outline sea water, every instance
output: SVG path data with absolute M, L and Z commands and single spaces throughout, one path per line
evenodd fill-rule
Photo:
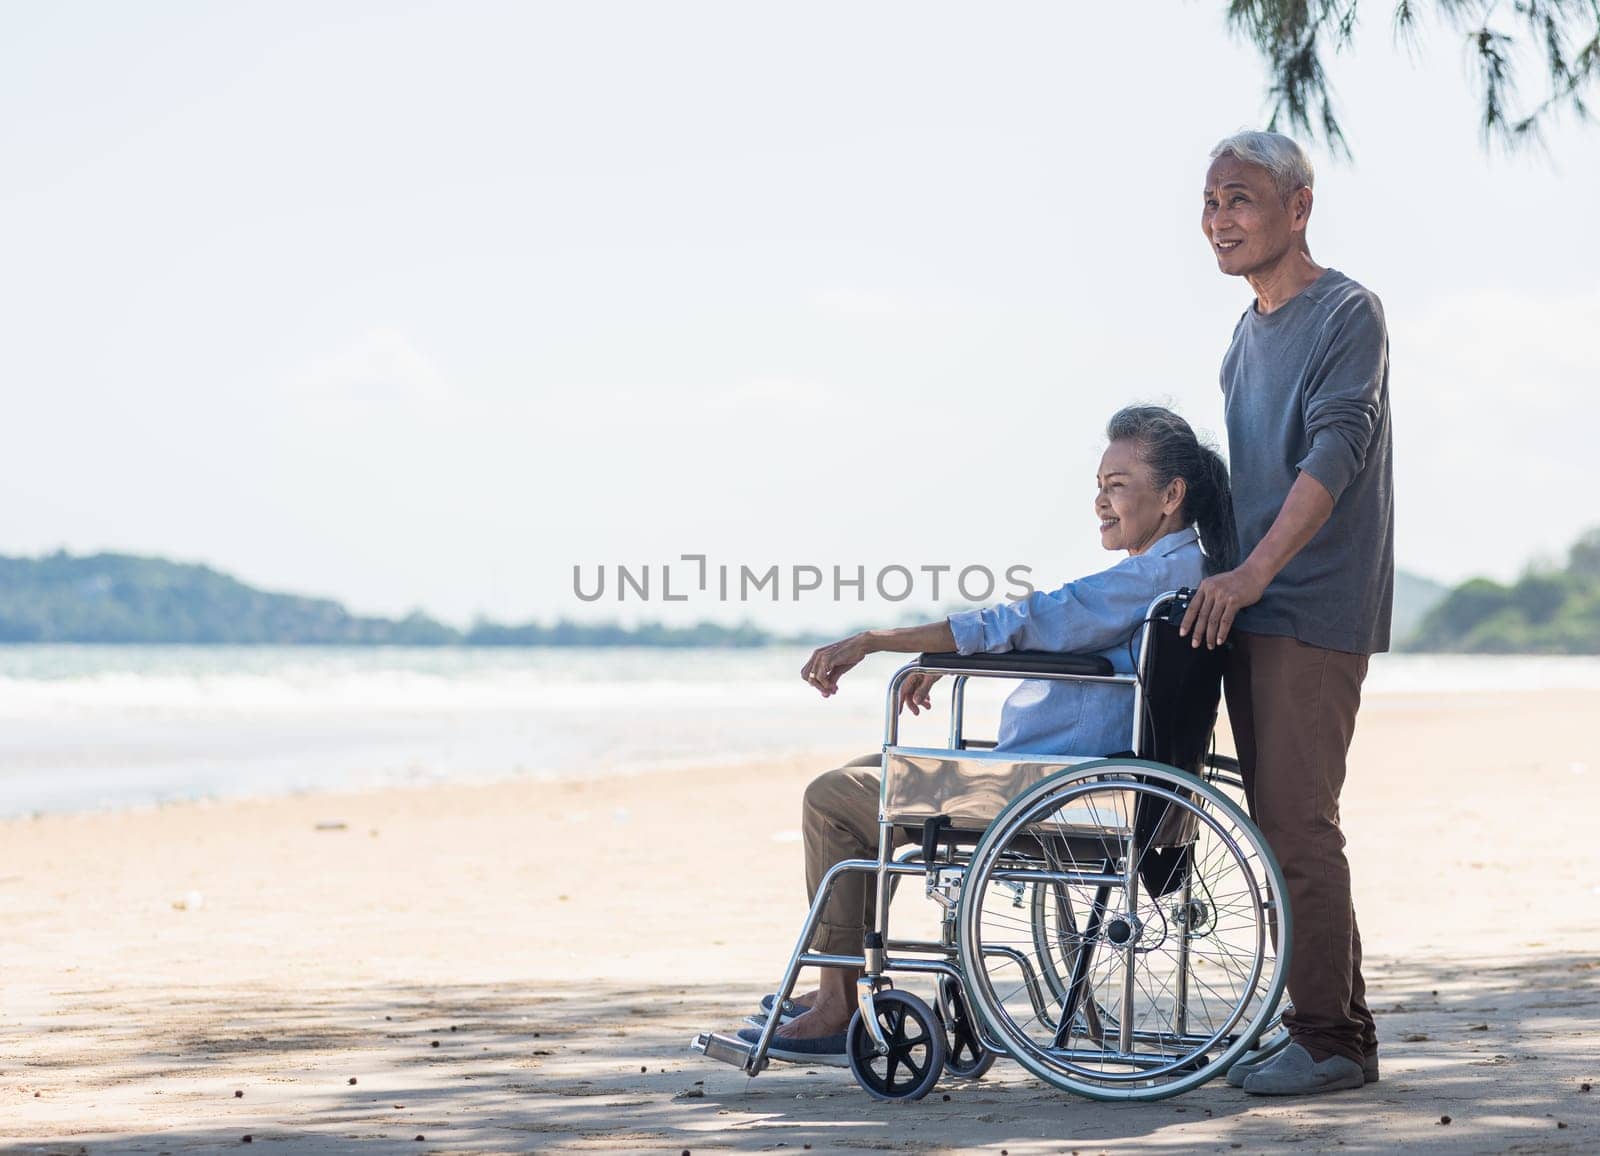
M 883 741 L 885 687 L 903 656 L 875 655 L 844 677 L 839 694 L 825 700 L 798 677 L 807 649 L 203 647 L 0 646 L 0 815 L 145 805 L 180 799 L 522 776 L 553 779 L 867 752 Z M 1600 658 L 1385 656 L 1375 657 L 1366 688 L 1367 707 L 1381 709 L 1391 696 L 1547 689 L 1600 689 Z M 968 734 L 992 734 L 1003 686 L 991 683 L 969 692 Z M 937 746 L 944 740 L 944 711 L 905 721 L 901 741 Z

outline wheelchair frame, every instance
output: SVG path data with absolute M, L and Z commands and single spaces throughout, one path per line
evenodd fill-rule
M 897 1033 L 908 1014 L 930 1035 L 930 1067 L 945 1068 L 944 1031 L 964 1013 L 965 1049 L 975 1058 L 955 1074 L 980 1076 L 996 1056 L 1009 1056 L 1058 1087 L 1098 1099 L 1153 1099 L 1176 1094 L 1215 1076 L 1270 1029 L 1287 972 L 1289 929 L 1281 874 L 1259 833 L 1232 800 L 1189 771 L 1132 757 L 1061 756 L 982 750 L 995 744 L 967 741 L 963 734 L 966 682 L 971 677 L 1062 680 L 1126 686 L 1134 694 L 1130 751 L 1139 751 L 1150 728 L 1146 689 L 1159 624 L 1179 622 L 1190 592 L 1177 590 L 1157 597 L 1145 613 L 1135 674 L 1116 674 L 1102 657 L 1019 652 L 990 655 L 922 655 L 895 672 L 887 689 L 880 793 L 878 857 L 837 862 L 821 881 L 756 1042 L 705 1032 L 691 1040 L 691 1049 L 756 1075 L 765 1069 L 784 1006 L 804 966 L 858 968 L 857 1012 L 846 1039 L 857 1081 L 879 1099 L 918 1099 L 938 1081 L 938 1069 L 908 1088 L 897 1088 L 892 1060 L 886 1087 L 862 1069 L 869 1060 L 892 1054 L 880 1005 L 893 998 L 901 1018 L 889 1021 Z M 1205 1035 L 1191 1032 L 1187 1023 L 1191 933 L 1186 914 L 1206 905 L 1190 897 L 1191 866 L 1185 866 L 1173 922 L 1179 925 L 1174 1031 L 1139 1031 L 1133 1015 L 1142 851 L 1138 818 L 1124 813 L 1121 867 L 1108 855 L 1099 870 L 1006 866 L 1007 838 L 1024 839 L 1025 816 L 1113 790 L 1155 800 L 1164 828 L 1177 808 L 1184 823 L 1204 823 L 1208 807 L 1253 841 L 1265 880 L 1247 879 L 1258 924 L 1255 965 L 1248 977 L 1255 1013 L 1235 1032 L 1252 1001 L 1248 996 L 1221 1027 Z M 988 820 L 980 837 L 963 828 L 940 860 L 941 832 L 949 820 L 942 812 L 923 821 L 923 843 L 895 858 L 895 832 L 909 826 L 890 809 L 894 776 L 905 766 L 982 768 L 989 764 L 1014 768 L 1026 763 L 1045 773 Z M 1034 887 L 1034 941 L 1041 942 L 1040 886 L 1049 885 L 1058 909 L 1070 885 L 1097 889 L 1086 937 L 1072 924 L 1077 950 L 1070 976 L 1039 976 L 1023 951 L 977 943 L 984 891 L 992 882 L 1016 889 L 1018 908 L 1025 888 Z M 874 923 L 859 955 L 813 952 L 809 946 L 834 886 L 847 872 L 875 875 Z M 953 676 L 948 749 L 899 746 L 899 692 L 907 677 L 922 672 Z M 1128 936 L 1118 1015 L 1101 1008 L 1084 988 L 1096 938 L 1109 927 L 1108 943 L 1122 944 L 1111 921 L 1101 925 L 1109 894 L 1120 889 L 1126 911 L 1117 915 Z M 889 938 L 891 895 L 901 877 L 924 875 L 927 896 L 941 906 L 941 941 Z M 1036 1020 L 1054 1030 L 1053 1046 L 1037 1046 L 1011 1024 L 989 985 L 985 961 L 994 954 L 1018 966 Z M 894 991 L 890 972 L 933 977 L 941 994 L 937 1014 L 914 996 Z M 1175 1064 L 1171 1075 L 1135 1050 L 1137 1042 L 1163 1048 L 1190 1047 L 1196 1058 Z M 1116 1051 L 1065 1048 L 1062 1041 L 1080 1026 L 1102 1041 L 1114 1019 Z M 1242 787 L 1234 760 L 1212 757 L 1205 761 L 1228 786 Z M 1262 991 L 1265 937 L 1274 919 L 1279 955 Z M 981 887 L 968 889 L 969 875 L 982 860 Z M 1063 1000 L 1059 1022 L 1048 1011 L 1051 994 Z M 1132 1070 L 1095 1071 L 1094 1061 Z M 1172 933 L 1163 914 L 1162 942 Z M 1163 1079 L 1143 1074 L 1160 1068 Z

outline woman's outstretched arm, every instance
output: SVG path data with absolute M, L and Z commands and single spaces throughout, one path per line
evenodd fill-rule
M 957 649 L 954 635 L 947 620 L 906 627 L 864 631 L 815 650 L 802 668 L 801 678 L 816 687 L 825 698 L 836 692 L 839 678 L 869 654 L 881 652 L 910 653 L 926 653 L 949 652 Z

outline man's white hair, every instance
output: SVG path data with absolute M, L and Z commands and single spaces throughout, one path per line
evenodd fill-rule
M 1258 131 L 1241 131 L 1220 141 L 1210 153 L 1212 161 L 1224 155 L 1231 155 L 1246 163 L 1261 167 L 1271 175 L 1280 198 L 1285 201 L 1301 187 L 1313 188 L 1314 172 L 1310 158 L 1300 144 L 1288 136 L 1272 132 Z

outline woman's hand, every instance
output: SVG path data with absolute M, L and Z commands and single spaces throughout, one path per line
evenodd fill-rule
M 897 709 L 903 710 L 909 708 L 914 715 L 920 714 L 919 708 L 932 709 L 929 693 L 933 686 L 942 676 L 928 672 L 917 672 L 908 676 L 901 684 Z
M 860 633 L 815 650 L 801 670 L 801 678 L 817 688 L 824 697 L 829 697 L 837 691 L 839 677 L 860 663 L 865 656 L 874 651 L 865 633 Z

